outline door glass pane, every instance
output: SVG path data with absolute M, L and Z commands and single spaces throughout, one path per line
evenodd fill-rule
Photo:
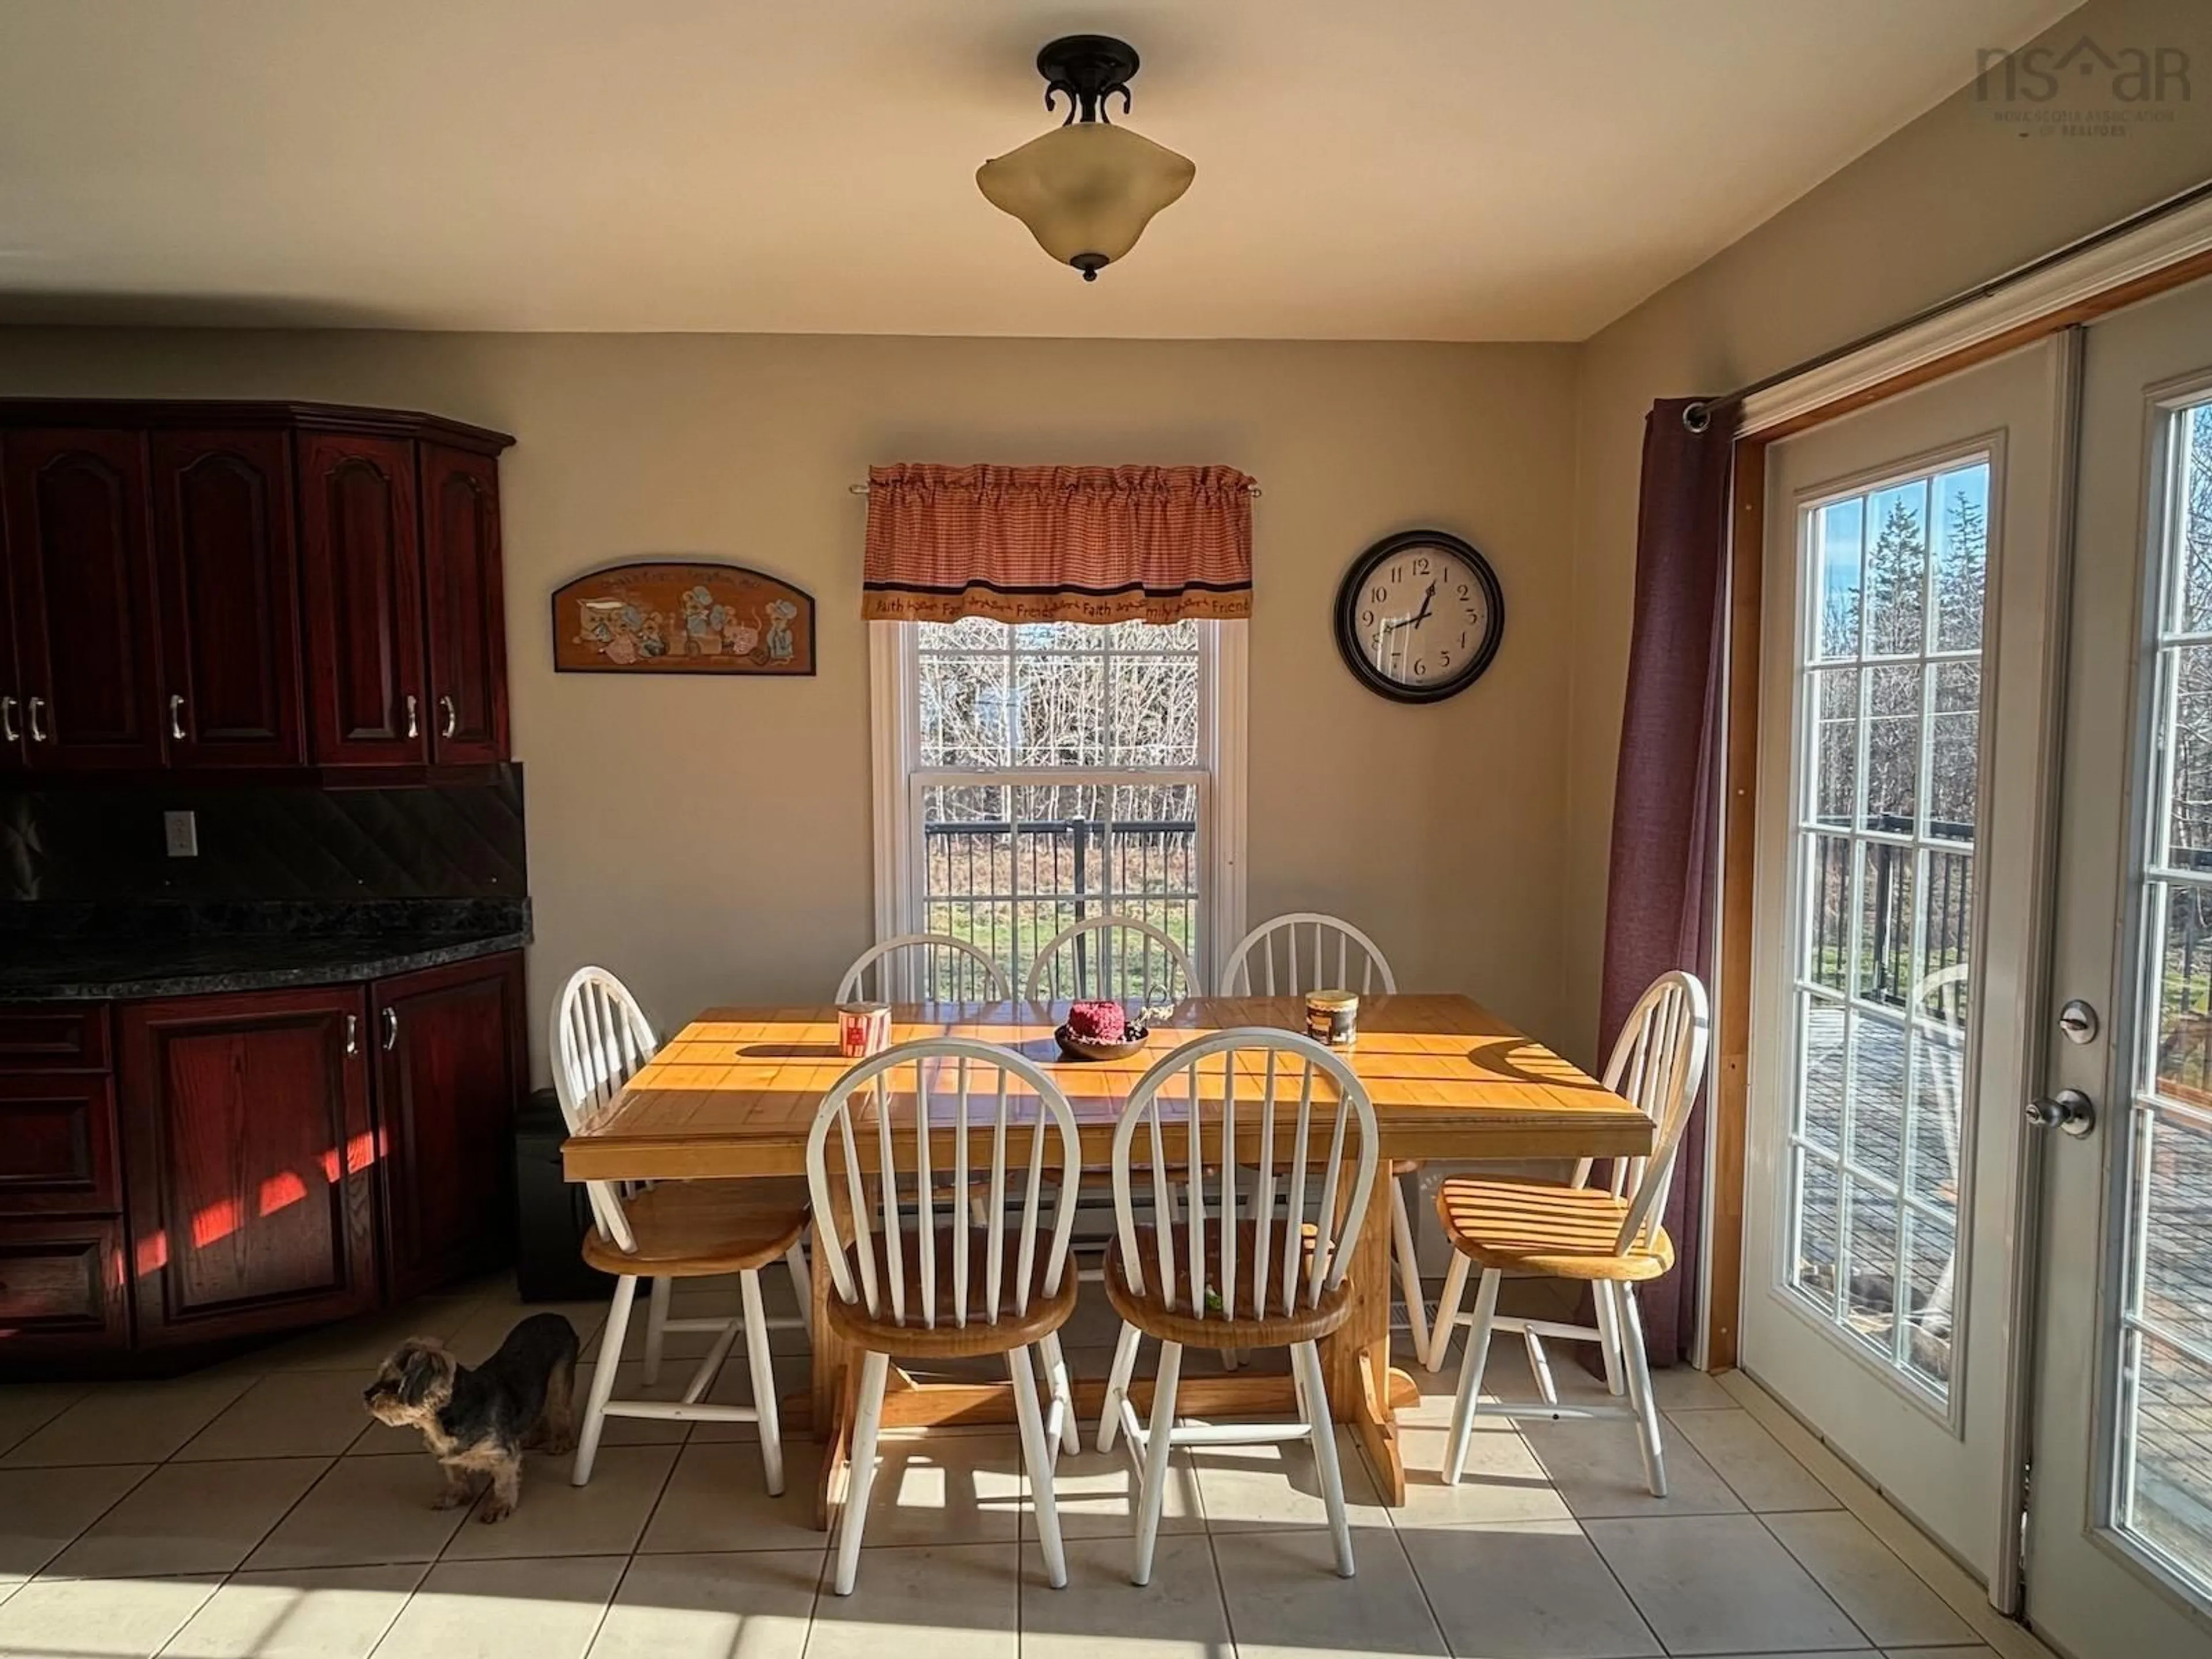
M 1795 853 L 1804 904 L 1796 967 L 1798 1033 L 1788 1260 L 1778 1264 L 1779 1278 L 1844 1340 L 1886 1363 L 1908 1389 L 1942 1401 L 1949 1391 L 1959 1203 L 1966 1179 L 1967 1043 L 1976 905 L 1974 851 L 1984 769 L 1981 669 L 1990 467 L 1978 456 L 1815 504 L 1802 514 L 1804 605 L 1798 701 L 1801 817 Z
M 2212 618 L 2212 401 L 2169 415 L 2167 498 L 2160 565 L 2154 734 L 2138 942 L 2142 1012 L 2130 1099 L 2124 1291 L 2115 1364 L 2112 1523 L 2202 1590 L 2212 1594 L 2212 1253 L 2205 1246 L 2212 1230 L 2212 647 L 2203 639 Z

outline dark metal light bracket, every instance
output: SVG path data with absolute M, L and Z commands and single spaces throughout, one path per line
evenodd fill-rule
M 1079 33 L 1054 40 L 1039 50 L 1036 67 L 1048 82 L 1044 102 L 1048 111 L 1057 108 L 1055 99 L 1064 93 L 1071 104 L 1063 125 L 1107 120 L 1104 101 L 1117 93 L 1121 96 L 1125 115 L 1132 109 L 1128 83 L 1139 70 L 1138 52 L 1126 42 L 1112 37 Z

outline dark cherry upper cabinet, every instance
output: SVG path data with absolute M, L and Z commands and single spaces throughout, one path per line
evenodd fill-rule
M 4 440 L 6 532 L 21 696 L 21 754 L 33 769 L 78 770 L 157 768 L 165 761 L 160 704 L 161 662 L 148 512 L 145 436 L 135 429 L 56 429 L 9 431 Z
M 150 436 L 155 536 L 163 624 L 163 716 L 172 764 L 198 766 L 299 766 L 307 758 L 301 695 L 300 619 L 289 435 L 279 429 L 156 431 Z
M 420 450 L 425 607 L 432 714 L 431 754 L 438 764 L 484 763 L 502 760 L 508 753 L 505 638 L 497 466 L 491 455 L 426 443 Z
M 118 1070 L 137 1343 L 143 1347 L 210 1342 L 347 1316 L 376 1304 L 374 1160 L 363 991 L 346 987 L 180 998 L 124 1006 L 118 1016 Z
M 413 1295 L 498 1259 L 511 1233 L 510 1139 L 514 1114 L 526 1078 L 521 956 L 511 953 L 394 977 L 374 987 L 377 1136 L 382 1169 L 387 1292 L 393 1299 Z
M 310 647 L 311 752 L 319 764 L 409 764 L 428 761 L 430 713 L 426 693 L 414 446 L 401 441 L 343 433 L 309 432 L 300 436 L 302 560 Z
M 20 771 L 25 764 L 27 739 L 24 732 L 26 696 L 16 650 L 12 579 L 7 557 L 7 488 L 4 435 L 0 435 L 0 777 Z
M 436 769 L 476 768 L 509 758 L 497 455 L 512 441 L 505 434 L 421 413 L 295 403 L 0 399 L 0 769 L 374 769 L 436 781 Z

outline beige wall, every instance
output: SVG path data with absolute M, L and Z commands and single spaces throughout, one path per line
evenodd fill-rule
M 1583 345 L 1572 608 L 1575 673 L 1570 729 L 1568 846 L 1560 1014 L 1571 1052 L 1587 1060 L 1595 1043 L 1612 796 L 1632 616 L 1635 516 L 1644 416 L 1654 398 L 1724 392 L 1855 338 L 2212 176 L 2212 6 L 2201 0 L 2094 0 L 2043 37 L 2063 50 L 2086 32 L 2107 48 L 2181 46 L 2192 60 L 2191 100 L 2168 104 L 2172 120 L 2138 127 L 2124 138 L 2022 136 L 1968 86 Z
M 426 408 L 516 434 L 502 465 L 514 746 L 527 769 L 532 884 L 537 908 L 533 1011 L 574 964 L 596 958 L 628 977 L 664 1024 L 707 1002 L 830 994 L 842 966 L 872 938 L 869 708 L 859 586 L 864 504 L 847 489 L 875 461 L 1224 461 L 1261 479 L 1250 658 L 1250 915 L 1311 907 L 1352 915 L 1373 932 L 1409 985 L 1467 989 L 1539 1034 L 1557 1030 L 1568 699 L 1575 368 L 1573 347 L 940 340 L 794 337 L 463 335 L 20 331 L 0 335 L 0 394 L 289 397 Z M 821 675 L 812 681 L 556 677 L 550 672 L 547 594 L 598 565 L 662 554 L 733 559 L 795 580 L 819 601 Z M 1509 634 L 1495 667 L 1470 693 L 1437 708 L 1404 708 L 1359 690 L 1336 659 L 1329 617 L 1337 580 L 1356 551 L 1388 532 L 1428 524 L 1464 533 L 1492 556 L 1508 595 Z

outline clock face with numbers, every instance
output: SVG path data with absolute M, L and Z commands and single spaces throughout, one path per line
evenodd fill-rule
M 1441 531 L 1416 531 L 1389 537 L 1363 553 L 1347 571 L 1337 600 L 1336 635 L 1340 651 L 1355 676 L 1382 696 L 1412 703 L 1440 701 L 1466 689 L 1488 668 L 1500 644 L 1504 618 L 1502 590 L 1487 561 L 1471 544 Z

